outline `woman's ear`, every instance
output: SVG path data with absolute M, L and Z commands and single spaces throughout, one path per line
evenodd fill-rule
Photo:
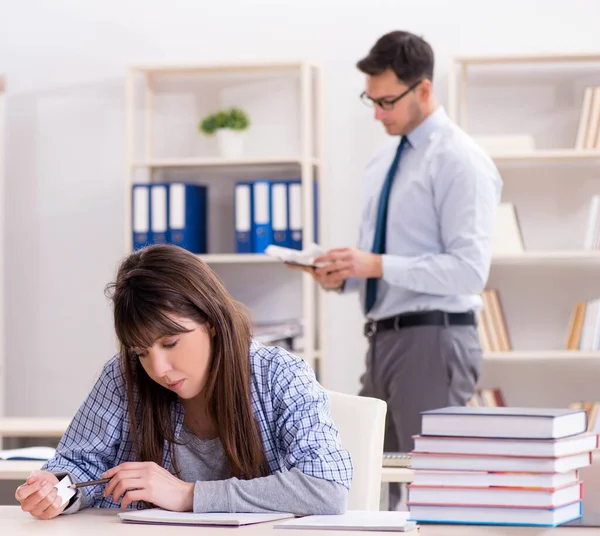
M 216 334 L 216 332 L 215 328 L 211 325 L 209 328 L 209 333 L 212 339 L 213 338 L 214 338 Z

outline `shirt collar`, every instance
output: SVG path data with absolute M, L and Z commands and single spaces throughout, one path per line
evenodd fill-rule
M 443 107 L 441 105 L 415 128 L 406 135 L 411 146 L 411 147 L 416 148 L 422 143 L 428 139 L 430 135 L 448 121 L 448 117 Z

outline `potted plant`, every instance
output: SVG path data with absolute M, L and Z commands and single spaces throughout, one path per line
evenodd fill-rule
M 248 116 L 241 108 L 233 107 L 207 115 L 198 126 L 199 131 L 206 135 L 216 135 L 221 156 L 228 158 L 236 158 L 242 155 L 244 147 L 244 136 L 249 127 L 250 123 Z

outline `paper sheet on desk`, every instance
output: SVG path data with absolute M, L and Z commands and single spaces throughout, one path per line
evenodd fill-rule
M 407 532 L 417 528 L 416 522 L 410 520 L 410 511 L 378 511 L 349 510 L 342 515 L 311 515 L 275 524 L 273 528 L 286 529 L 350 530 L 363 531 L 378 531 Z
M 273 245 L 269 245 L 265 250 L 265 254 L 277 258 L 282 261 L 287 263 L 315 267 L 314 258 L 326 253 L 319 245 L 312 243 L 301 251 L 299 250 Z M 320 264 L 321 267 L 324 264 Z

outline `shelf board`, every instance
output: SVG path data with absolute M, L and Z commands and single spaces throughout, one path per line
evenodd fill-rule
M 576 160 L 574 161 L 600 159 L 600 151 L 595 149 L 585 150 L 580 150 L 568 148 L 563 149 L 554 149 L 527 151 L 510 153 L 490 153 L 490 157 L 497 162 L 509 162 L 513 161 L 526 162 L 553 161 L 567 161 Z
M 600 54 L 597 52 L 583 52 L 579 53 L 552 53 L 530 54 L 519 54 L 491 56 L 460 56 L 455 58 L 455 62 L 460 64 L 467 65 L 501 64 L 530 63 L 586 62 L 600 62 Z
M 517 265 L 553 263 L 568 263 L 566 264 L 595 263 L 600 262 L 600 250 L 533 250 L 515 254 L 511 254 L 497 255 L 492 258 L 492 265 Z
M 197 74 L 231 73 L 248 72 L 253 73 L 264 71 L 299 70 L 305 65 L 313 67 L 316 65 L 311 63 L 302 61 L 289 61 L 285 62 L 269 61 L 270 62 L 226 63 L 213 63 L 191 64 L 138 65 L 130 68 L 131 72 L 137 72 L 156 75 Z
M 588 360 L 596 360 L 600 361 L 600 351 L 568 350 L 537 350 L 535 351 L 519 351 L 497 352 L 484 352 L 484 359 L 488 361 L 513 361 L 517 362 L 522 361 L 548 361 L 571 360 L 581 359 Z
M 230 254 L 210 254 L 198 255 L 199 258 L 208 264 L 244 264 L 267 263 L 281 263 L 281 261 L 277 259 L 264 254 L 239 254 L 234 253 Z
M 141 161 L 134 161 L 131 167 L 144 168 L 184 168 L 217 167 L 257 166 L 292 165 L 300 166 L 303 162 L 301 157 L 294 156 L 262 157 L 228 158 L 212 157 L 190 158 L 173 158 L 157 159 Z M 318 166 L 320 161 L 316 158 L 309 158 L 309 165 Z

